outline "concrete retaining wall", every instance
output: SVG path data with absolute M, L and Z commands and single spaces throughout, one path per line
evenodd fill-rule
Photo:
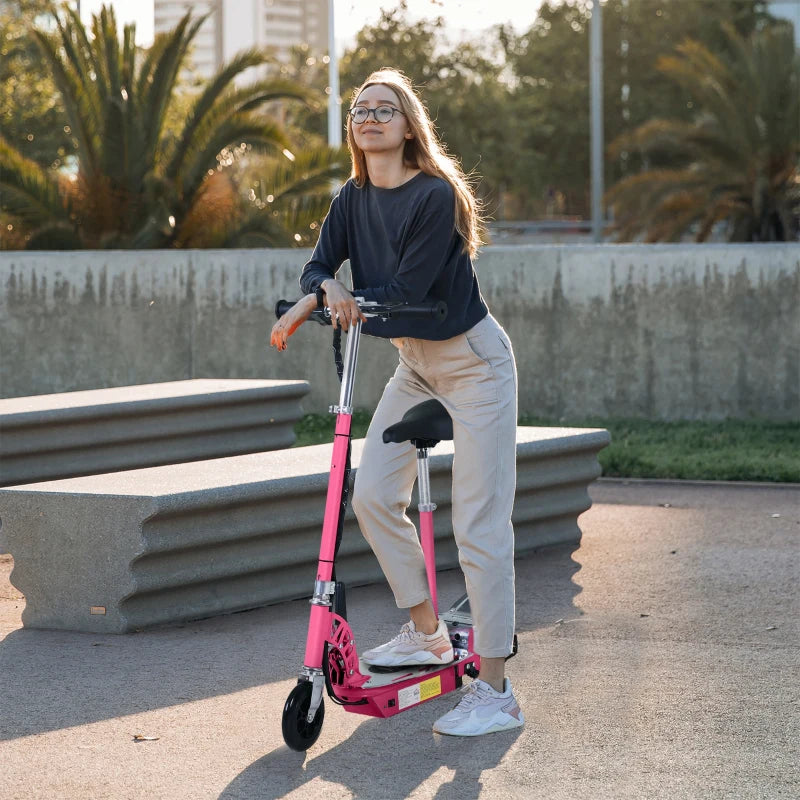
M 482 290 L 495 315 L 511 334 L 520 368 L 520 411 L 553 416 L 637 415 L 655 418 L 709 418 L 761 416 L 777 419 L 800 418 L 800 248 L 796 245 L 680 245 L 499 246 L 486 248 L 477 263 Z M 297 277 L 308 250 L 227 251 L 0 253 L 0 395 L 5 397 L 194 378 L 304 378 L 312 383 L 304 408 L 319 413 L 339 396 L 326 332 L 317 326 L 304 326 L 291 341 L 288 352 L 280 355 L 266 347 L 275 299 L 297 296 Z M 373 408 L 397 358 L 394 349 L 386 342 L 370 339 L 361 349 L 356 405 Z

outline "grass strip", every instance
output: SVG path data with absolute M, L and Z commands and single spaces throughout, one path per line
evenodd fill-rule
M 598 455 L 605 476 L 612 477 L 777 482 L 800 482 L 800 423 L 752 419 L 746 420 L 732 419 L 717 421 L 655 421 L 633 418 L 604 419 L 593 417 L 575 420 L 557 421 L 523 416 L 520 425 L 562 425 L 572 427 L 597 427 L 609 429 L 613 442 Z
M 612 444 L 599 453 L 599 459 L 604 475 L 610 477 L 774 482 L 800 482 L 800 422 L 777 422 L 759 419 L 710 421 L 656 421 L 634 418 L 603 418 L 555 419 L 523 415 L 519 421 L 521 425 L 549 427 L 587 427 L 608 429 L 612 438 Z M 306 415 L 295 427 L 297 446 L 332 442 L 335 419 L 332 415 Z M 358 410 L 353 415 L 353 437 L 358 438 L 365 436 L 371 415 L 368 411 Z

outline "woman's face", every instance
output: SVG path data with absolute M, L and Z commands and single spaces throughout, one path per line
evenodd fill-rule
M 365 120 L 359 123 L 350 118 L 350 123 L 356 145 L 366 153 L 389 153 L 396 150 L 401 158 L 405 141 L 412 137 L 408 122 L 401 110 L 399 99 L 395 91 L 384 85 L 377 84 L 369 86 L 362 91 L 353 105 L 353 109 L 363 108 L 371 111 Z M 384 107 L 393 108 L 394 112 L 389 120 L 381 123 L 376 119 L 375 110 Z M 383 111 L 387 116 L 389 112 Z

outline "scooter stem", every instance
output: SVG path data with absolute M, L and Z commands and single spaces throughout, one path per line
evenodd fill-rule
M 351 431 L 352 413 L 351 403 L 361 328 L 361 321 L 355 321 L 348 332 L 343 369 L 339 406 L 330 409 L 337 414 L 330 473 L 320 547 L 315 593 L 311 601 L 311 609 L 304 661 L 304 666 L 308 671 L 321 669 L 325 641 L 330 632 L 331 618 L 331 602 L 326 590 L 332 579 L 339 519 L 342 503 L 343 490 Z
M 354 321 L 348 330 L 343 368 L 339 405 L 333 409 L 337 413 L 352 414 L 352 400 L 361 329 L 361 320 Z
M 321 540 L 316 583 L 314 587 L 321 587 L 321 591 L 315 590 L 311 608 L 304 663 L 305 668 L 317 669 L 321 667 L 325 640 L 330 633 L 331 617 L 331 601 L 325 589 L 332 579 L 339 519 L 352 416 L 345 413 L 339 413 L 337 417 L 331 468 Z

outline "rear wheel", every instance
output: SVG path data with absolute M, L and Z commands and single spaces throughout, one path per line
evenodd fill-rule
M 284 739 L 288 747 L 297 751 L 305 751 L 315 743 L 320 734 L 324 718 L 324 700 L 322 700 L 312 721 L 308 723 L 307 718 L 313 687 L 311 681 L 300 681 L 289 694 L 284 707 L 282 719 L 282 731 Z

